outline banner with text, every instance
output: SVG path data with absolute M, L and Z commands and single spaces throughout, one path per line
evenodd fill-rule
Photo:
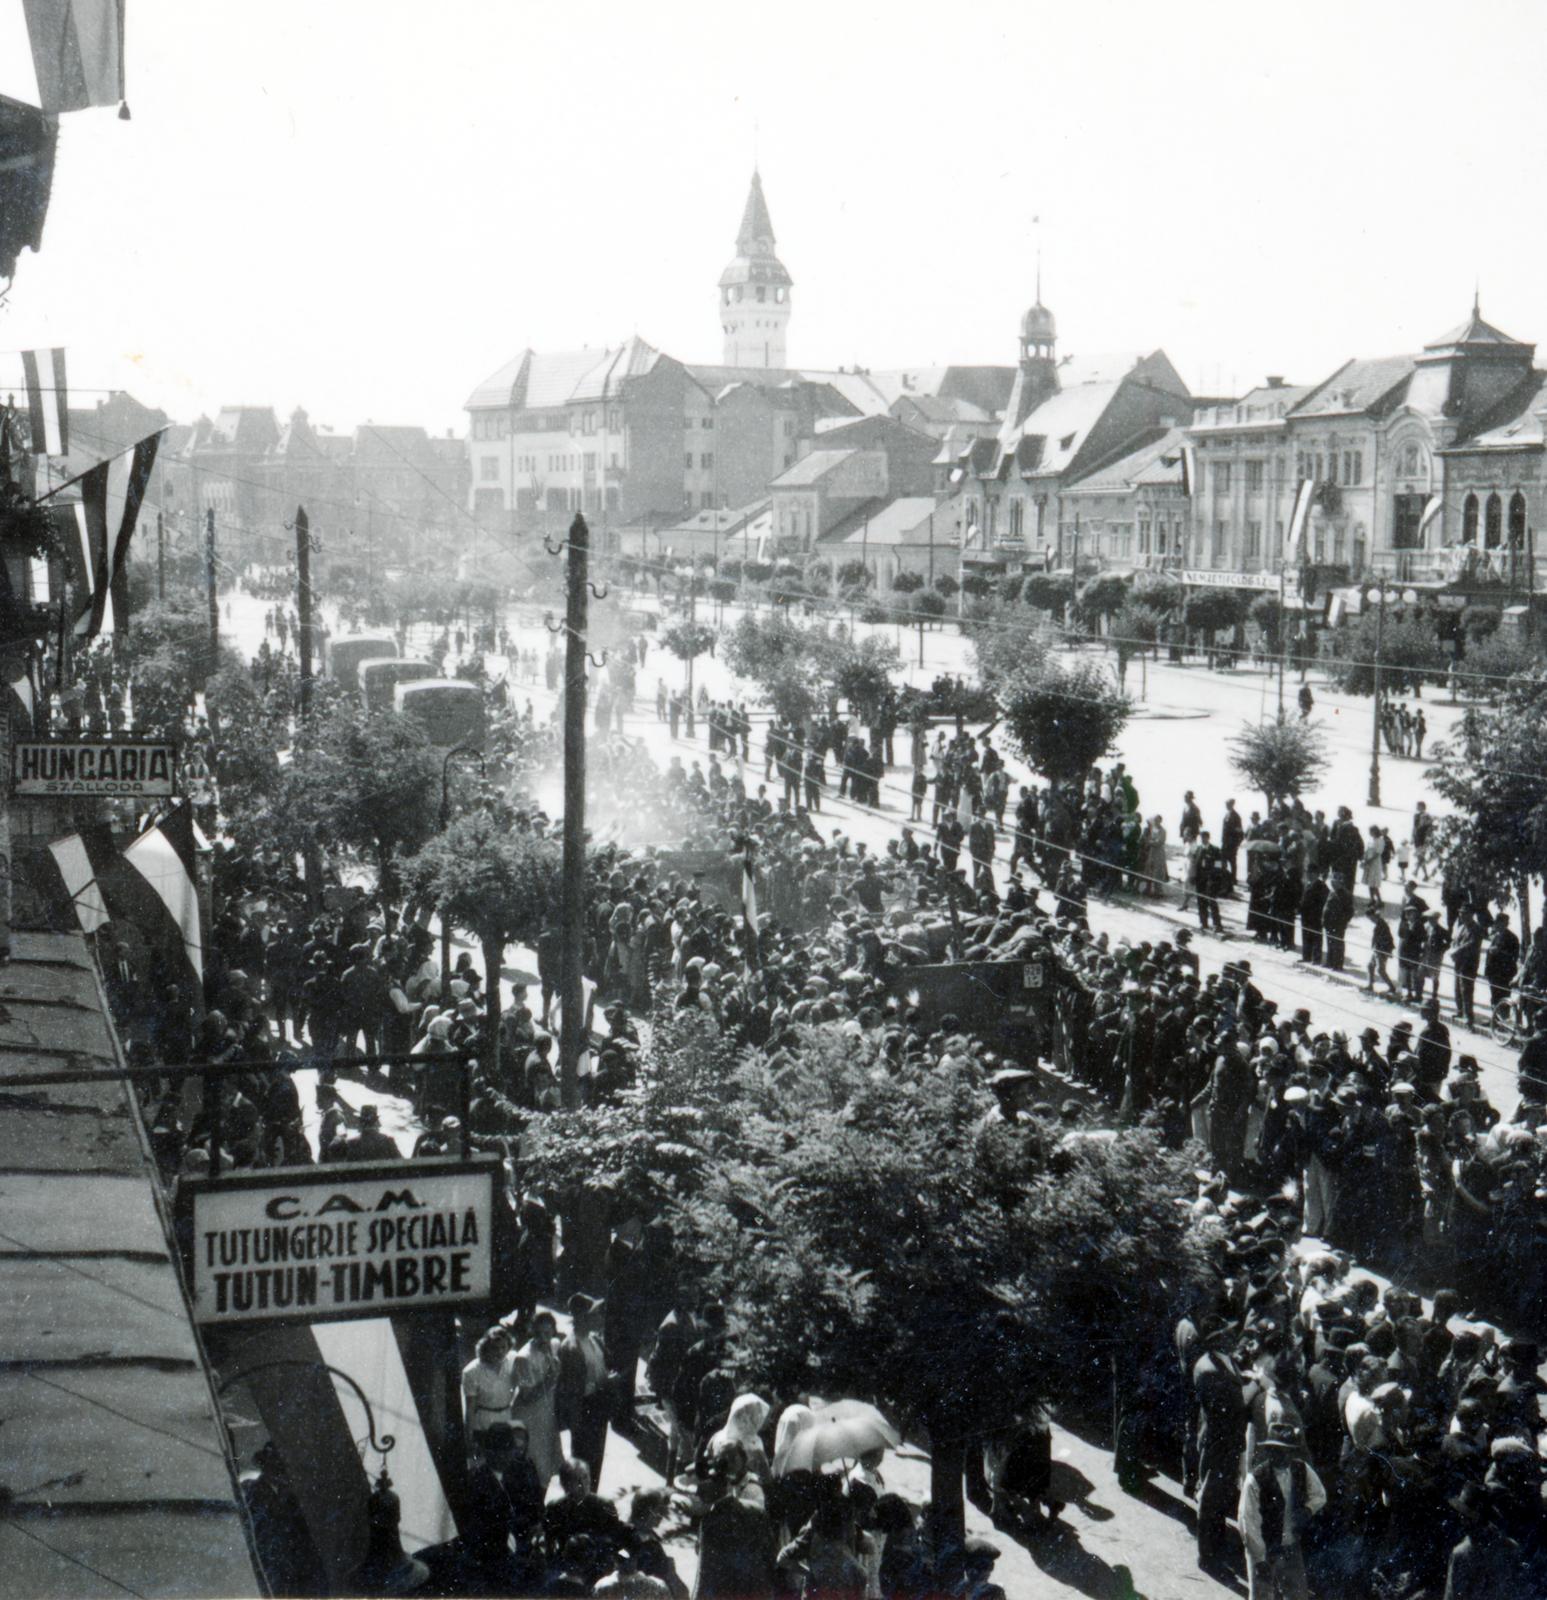
M 318 1321 L 449 1307 L 488 1300 L 491 1290 L 493 1214 L 497 1161 L 299 1169 L 239 1174 L 189 1183 L 195 1318 L 204 1325 L 273 1320 Z

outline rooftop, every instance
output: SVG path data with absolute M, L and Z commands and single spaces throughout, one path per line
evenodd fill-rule
M 1314 387 L 1292 411 L 1295 418 L 1360 414 L 1371 410 L 1406 386 L 1417 366 L 1417 357 L 1410 355 L 1396 355 L 1378 358 L 1356 358 L 1347 362 L 1322 383 Z
M 860 453 L 853 449 L 841 450 L 815 450 L 798 460 L 771 483 L 770 488 L 786 488 L 807 487 L 813 485 Z

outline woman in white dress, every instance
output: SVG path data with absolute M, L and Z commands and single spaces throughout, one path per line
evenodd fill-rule
M 462 1378 L 467 1432 L 470 1446 L 476 1446 L 482 1434 L 494 1424 L 508 1421 L 515 1388 L 512 1372 L 514 1359 L 511 1353 L 509 1336 L 504 1328 L 496 1326 L 479 1338 L 475 1359 L 463 1369 Z
M 528 1432 L 528 1454 L 545 1493 L 563 1458 L 556 1418 L 558 1362 L 556 1354 L 557 1326 L 552 1313 L 541 1309 L 532 1320 L 532 1335 L 516 1352 L 513 1363 L 514 1399 L 511 1418 L 526 1425 Z

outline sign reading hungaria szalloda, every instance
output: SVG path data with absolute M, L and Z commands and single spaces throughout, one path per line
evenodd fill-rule
M 123 739 L 19 740 L 13 746 L 13 792 L 19 796 L 54 795 L 168 797 L 174 793 L 175 745 L 170 742 Z
M 394 1165 L 303 1169 L 245 1174 L 190 1182 L 192 1279 L 196 1320 L 205 1325 L 268 1320 L 316 1321 L 446 1307 L 487 1300 L 491 1288 L 492 1228 L 497 1162 L 451 1164 L 415 1162 Z

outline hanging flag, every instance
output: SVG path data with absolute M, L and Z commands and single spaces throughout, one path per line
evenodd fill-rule
M 129 550 L 162 437 L 159 431 L 136 444 L 131 454 L 123 505 L 114 546 L 109 584 L 115 630 L 127 632 L 130 614 L 129 579 Z
M 1286 538 L 1285 557 L 1293 561 L 1303 561 L 1306 549 L 1306 531 L 1316 488 L 1315 479 L 1302 479 L 1298 486 L 1289 528 Z
M 34 668 L 30 660 L 18 660 L 9 663 L 5 669 L 5 709 L 10 713 L 12 735 L 38 732 L 37 717 L 42 697 L 34 678 Z M 9 781 L 8 775 L 0 774 L 0 781 Z
M 1199 482 L 1195 447 L 1190 444 L 1184 444 L 1181 449 L 1182 491 L 1185 496 L 1192 497 L 1196 491 L 1196 486 Z
M 128 624 L 128 559 L 130 546 L 161 438 L 159 431 L 126 450 L 93 466 L 72 482 L 78 486 L 80 499 L 69 508 L 77 521 L 73 538 L 65 538 L 81 599 L 74 627 L 76 637 L 92 637 Z
M 23 351 L 22 358 L 28 402 L 31 451 L 36 455 L 59 456 L 68 454 L 68 396 L 64 349 L 56 347 L 47 352 Z M 46 354 L 50 359 L 51 385 L 44 385 L 39 357 Z
M 61 881 L 83 932 L 92 934 L 111 920 L 98 875 L 106 873 L 118 859 L 108 824 L 96 824 L 84 828 L 79 832 L 54 841 L 48 847 L 58 869 Z
M 45 112 L 66 112 L 121 103 L 124 95 L 124 0 L 22 0 L 30 38 L 41 106 Z
M 202 939 L 191 806 L 181 803 L 165 818 L 133 842 L 124 853 L 124 859 L 150 886 L 178 933 L 190 966 L 202 984 L 203 972 Z
M 745 930 L 745 942 L 749 967 L 756 969 L 760 964 L 759 941 L 759 914 L 754 864 L 750 852 L 742 858 L 741 897 Z
M 1428 530 L 1438 519 L 1443 508 L 1443 497 L 1438 495 L 1433 495 L 1427 500 L 1420 519 L 1418 534 L 1420 546 L 1424 543 Z

